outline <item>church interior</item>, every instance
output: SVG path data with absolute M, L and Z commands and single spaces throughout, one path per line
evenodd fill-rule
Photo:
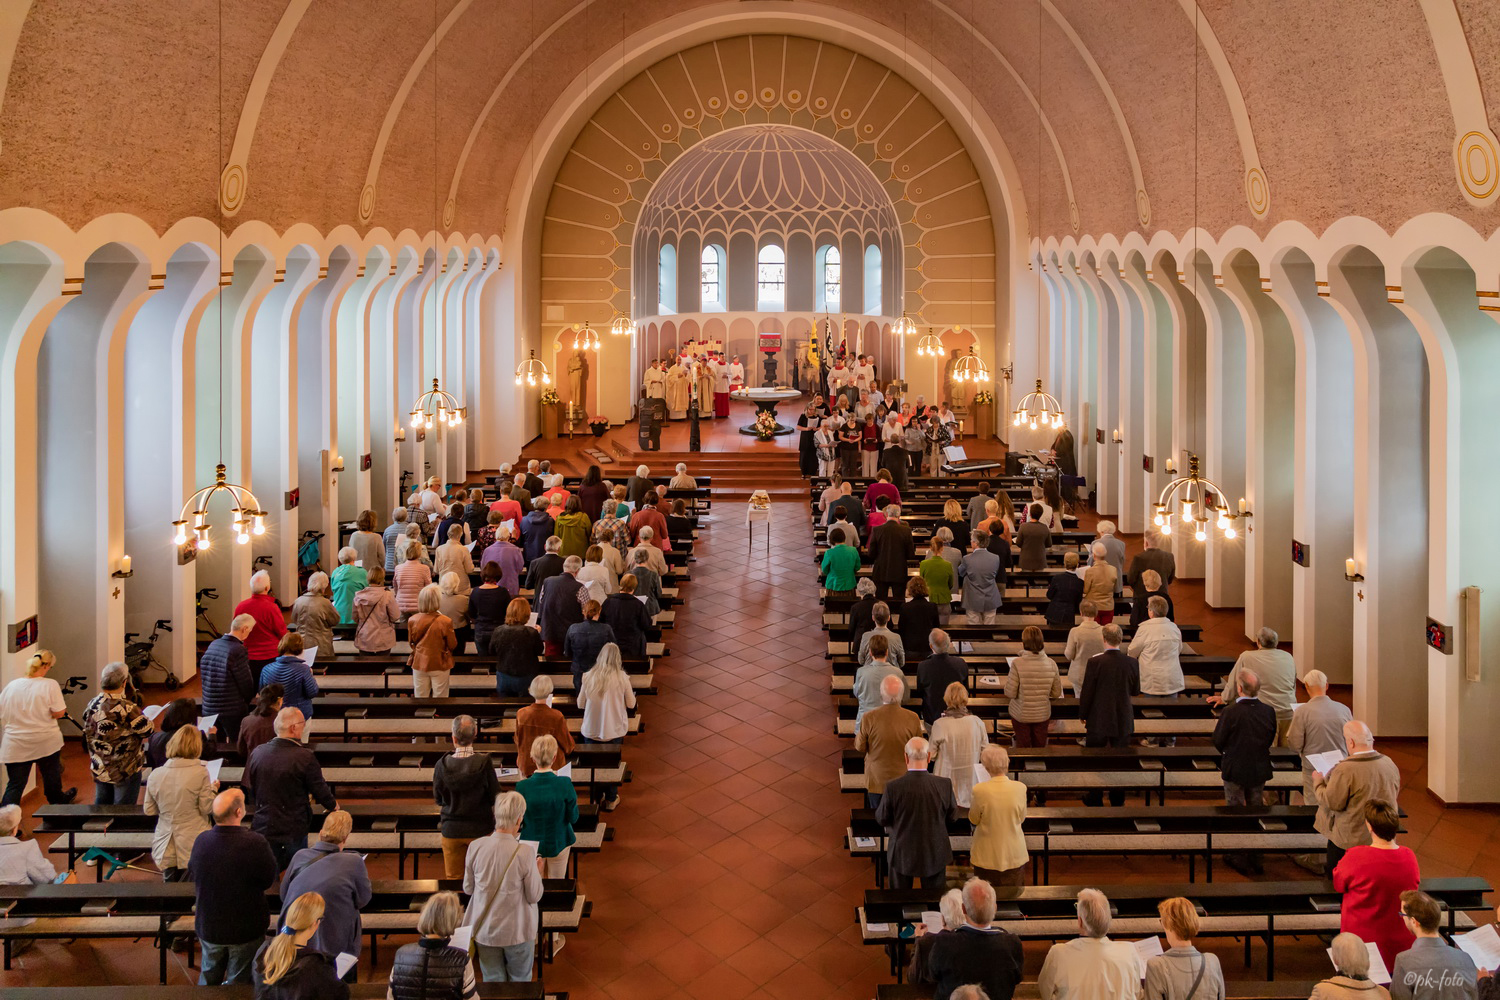
M 1500 864 L 1500 561 L 1491 545 L 1500 467 L 1487 427 L 1500 401 L 1500 4 L 1459 0 L 0 0 L 0 765 L 0 994 L 20 1000 L 195 997 L 854 998 L 861 1000 L 1355 1000 L 1495 1000 Z M 263 884 L 213 857 L 231 842 L 276 864 Z M 214 914 L 248 906 L 255 925 L 233 943 Z

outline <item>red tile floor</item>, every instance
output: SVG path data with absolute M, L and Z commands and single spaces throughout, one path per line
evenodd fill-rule
M 656 667 L 659 694 L 642 702 L 645 730 L 627 749 L 633 777 L 620 808 L 609 817 L 616 835 L 601 854 L 585 858 L 580 875 L 594 913 L 544 973 L 547 986 L 583 998 L 871 998 L 877 984 L 891 981 L 883 951 L 861 945 L 853 913 L 863 890 L 873 885 L 871 865 L 848 858 L 842 839 L 853 797 L 839 793 L 836 777 L 842 742 L 834 733 L 808 512 L 792 502 L 776 505 L 767 554 L 757 525 L 754 552 L 746 558 L 746 530 L 735 503 L 716 506 L 712 526 L 701 532 L 685 603 L 667 640 L 671 654 Z M 1402 766 L 1408 845 L 1416 849 L 1425 875 L 1477 874 L 1500 880 L 1500 808 L 1444 809 L 1425 792 L 1425 745 L 1421 740 L 1380 744 Z M 155 956 L 148 943 L 77 944 L 41 944 L 0 977 L 0 985 L 155 982 Z M 1185 864 L 1138 858 L 1054 860 L 1054 883 L 1095 884 L 1184 880 Z M 1203 651 L 1232 652 L 1246 648 L 1241 612 L 1207 609 L 1200 584 L 1185 580 L 1173 587 L 1179 617 L 1204 624 Z M 1321 942 L 1306 939 L 1277 945 L 1279 978 L 1319 978 L 1327 973 Z M 704 450 L 795 455 L 794 437 L 763 444 L 733 432 L 734 420 L 704 426 Z M 579 468 L 578 449 L 595 443 L 585 438 L 530 445 L 525 457 L 565 458 Z M 1264 969 L 1246 969 L 1233 944 L 1215 943 L 1229 978 L 1258 979 Z M 1267 878 L 1305 878 L 1289 861 L 1269 861 Z M 85 787 L 84 762 L 72 751 L 68 767 L 69 782 Z M 670 427 L 663 448 L 685 448 L 685 427 Z M 1034 977 L 1046 949 L 1029 946 L 1026 971 Z M 173 982 L 187 981 L 189 973 L 178 955 L 172 966 Z M 611 434 L 623 443 L 634 439 L 633 427 Z M 1239 878 L 1219 865 L 1215 878 Z M 365 967 L 361 978 L 382 978 Z

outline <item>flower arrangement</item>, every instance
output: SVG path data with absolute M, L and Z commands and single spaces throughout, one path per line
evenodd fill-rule
M 610 428 L 610 422 L 608 418 L 602 415 L 595 415 L 588 418 L 587 423 L 595 437 L 600 437 Z
M 777 421 L 773 413 L 769 411 L 760 411 L 756 416 L 753 426 L 758 440 L 770 440 L 774 435 L 778 426 Z
M 977 405 L 983 405 L 993 403 L 994 399 L 993 393 L 988 390 L 979 390 L 974 397 L 974 403 Z
M 543 391 L 540 400 L 542 405 L 547 406 L 554 405 L 560 402 L 560 397 L 555 387 L 549 387 Z

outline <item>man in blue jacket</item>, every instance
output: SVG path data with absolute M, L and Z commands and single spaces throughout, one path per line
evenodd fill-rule
M 276 737 L 252 751 L 240 782 L 246 793 L 255 800 L 253 828 L 270 842 L 280 870 L 286 867 L 296 852 L 305 848 L 311 823 L 310 796 L 330 811 L 337 810 L 337 802 L 326 782 L 313 752 L 300 743 L 305 721 L 299 709 L 286 707 L 277 714 L 274 725 Z
M 246 812 L 244 793 L 233 787 L 216 795 L 211 807 L 215 825 L 195 839 L 187 870 L 196 890 L 195 929 L 203 952 L 198 985 L 251 984 L 251 966 L 257 950 L 264 943 L 269 914 L 266 891 L 276 881 L 277 862 L 266 839 L 242 825 Z
M 218 715 L 216 726 L 220 742 L 234 744 L 237 740 L 242 719 L 249 713 L 257 688 L 244 642 L 257 623 L 250 614 L 239 614 L 232 620 L 230 632 L 212 641 L 199 659 L 199 671 L 202 687 L 202 710 L 204 715 Z
M 324 898 L 325 908 L 321 925 L 307 945 L 330 956 L 347 954 L 359 957 L 362 945 L 362 922 L 359 910 L 371 900 L 372 888 L 364 860 L 358 852 L 343 850 L 352 829 L 352 817 L 347 811 L 335 810 L 327 814 L 315 845 L 296 852 L 281 881 L 282 920 L 293 901 L 306 892 L 316 892 Z M 357 982 L 357 967 L 351 967 L 343 978 L 348 982 Z

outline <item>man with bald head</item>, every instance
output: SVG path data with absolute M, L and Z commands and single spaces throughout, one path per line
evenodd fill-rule
M 278 871 L 286 867 L 295 853 L 305 848 L 312 821 L 309 796 L 330 812 L 337 809 L 337 802 L 325 780 L 313 752 L 301 744 L 305 722 L 301 710 L 288 706 L 277 714 L 274 726 L 276 737 L 253 750 L 244 770 L 241 785 L 255 803 L 253 829 L 264 836 L 276 857 Z
M 856 733 L 855 750 L 865 754 L 864 770 L 868 808 L 878 808 L 887 783 L 901 776 L 905 769 L 904 750 L 908 741 L 923 734 L 922 720 L 902 705 L 906 689 L 904 677 L 899 672 L 883 676 L 878 683 L 881 704 L 866 713 Z
M 195 839 L 188 866 L 189 877 L 196 889 L 195 928 L 203 952 L 198 985 L 250 984 L 252 960 L 263 941 L 270 914 L 265 892 L 275 881 L 278 869 L 274 854 L 265 838 L 241 825 L 246 813 L 244 793 L 233 787 L 216 795 L 211 807 L 215 825 Z
M 1240 666 L 1236 670 L 1237 698 L 1224 709 L 1213 733 L 1213 743 L 1221 753 L 1221 766 L 1226 804 L 1231 806 L 1262 805 L 1264 786 L 1272 774 L 1270 751 L 1277 734 L 1277 717 L 1275 709 L 1260 700 L 1260 678 L 1254 671 Z M 1259 853 L 1242 854 L 1225 854 L 1225 863 L 1243 874 L 1258 875 L 1263 871 Z
M 1401 781 L 1398 767 L 1394 762 L 1374 749 L 1374 738 L 1368 726 L 1359 720 L 1351 720 L 1342 727 L 1348 756 L 1326 774 L 1315 770 L 1312 776 L 1313 790 L 1318 807 L 1315 828 L 1329 840 L 1325 871 L 1331 873 L 1349 848 L 1371 844 L 1370 831 L 1364 820 L 1365 805 L 1371 801 L 1397 802 Z
M 928 890 L 941 889 L 947 864 L 953 859 L 948 826 L 960 816 L 950 779 L 929 773 L 930 744 L 919 735 L 907 741 L 904 748 L 906 773 L 887 784 L 879 805 L 875 811 L 875 819 L 886 829 L 888 861 L 894 888 L 905 889 L 917 884 Z

